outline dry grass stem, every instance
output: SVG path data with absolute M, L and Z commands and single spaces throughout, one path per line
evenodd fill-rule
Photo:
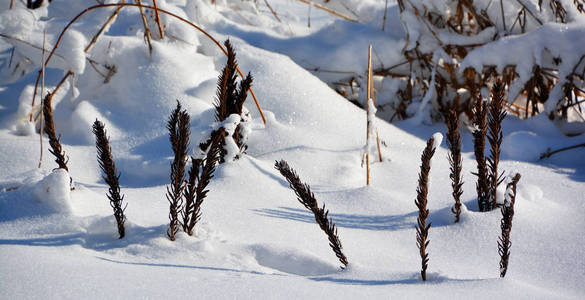
M 152 54 L 152 48 L 151 33 L 144 11 L 141 1 L 142 0 L 136 0 L 137 4 L 140 4 L 139 9 L 141 17 L 141 18 L 145 32 L 144 33 L 144 37 L 147 42 L 149 50 L 149 53 Z
M 427 203 L 429 176 L 431 166 L 430 163 L 435 151 L 434 142 L 435 142 L 432 136 L 428 141 L 421 158 L 421 163 L 417 191 L 417 196 L 415 200 L 415 204 L 418 209 L 418 214 L 416 232 L 416 239 L 421 259 L 421 276 L 423 281 L 426 281 L 426 271 L 428 266 L 429 256 L 427 252 L 427 248 L 429 244 L 428 235 L 431 225 L 430 221 L 427 226 L 427 219 L 430 211 L 427 208 Z
M 164 31 L 161 23 L 158 6 L 156 0 L 152 0 L 153 2 L 154 9 L 155 13 L 155 17 L 159 32 L 160 38 L 160 39 L 164 39 Z
M 348 265 L 348 261 L 342 250 L 342 245 L 339 239 L 336 226 L 333 222 L 332 218 L 328 217 L 328 210 L 325 209 L 325 204 L 321 209 L 318 204 L 318 203 L 310 189 L 309 185 L 302 183 L 296 172 L 292 169 L 290 167 L 286 161 L 282 160 L 280 162 L 276 160 L 275 167 L 286 179 L 291 187 L 295 192 L 298 201 L 309 210 L 313 212 L 315 219 L 321 230 L 327 234 L 330 246 L 337 257 L 342 264 L 341 268 L 343 269 Z
M 501 235 L 498 241 L 498 250 L 500 257 L 500 277 L 505 277 L 507 270 L 509 261 L 511 244 L 510 237 L 512 225 L 512 221 L 514 214 L 514 207 L 516 195 L 516 187 L 521 175 L 517 173 L 507 185 L 504 204 L 501 209 L 502 216 L 501 225 Z
M 278 16 L 276 12 L 271 6 L 268 1 L 269 0 L 264 0 L 265 5 L 267 6 L 274 17 L 279 23 L 282 23 L 281 19 Z
M 107 196 L 110 201 L 110 204 L 114 212 L 114 216 L 116 220 L 120 240 L 125 236 L 125 229 L 124 225 L 126 218 L 124 214 L 126 207 L 122 207 L 124 196 L 120 194 L 120 190 L 119 181 L 120 175 L 117 170 L 114 160 L 104 124 L 96 119 L 93 125 L 93 132 L 96 138 L 96 143 L 98 162 L 101 169 L 104 175 L 102 176 L 105 182 L 108 184 L 109 188 Z

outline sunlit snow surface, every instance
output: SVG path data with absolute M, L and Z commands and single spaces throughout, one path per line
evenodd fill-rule
M 56 130 L 61 135 L 75 189 L 70 191 L 68 175 L 56 168 L 44 137 L 42 168 L 38 169 L 40 153 L 39 135 L 26 121 L 41 51 L 23 48 L 31 60 L 29 74 L 19 79 L 9 72 L 11 46 L 0 41 L 0 288 L 1 299 L 124 299 L 128 298 L 267 299 L 496 299 L 583 299 L 585 272 L 583 232 L 585 225 L 585 148 L 575 149 L 538 161 L 541 152 L 585 142 L 583 136 L 565 137 L 543 115 L 523 122 L 510 115 L 505 121 L 500 170 L 522 173 L 515 204 L 510 265 L 505 279 L 500 279 L 497 243 L 501 216 L 499 210 L 480 214 L 475 197 L 475 164 L 471 133 L 463 129 L 463 203 L 461 221 L 454 225 L 452 193 L 446 145 L 438 143 L 430 174 L 429 207 L 430 232 L 428 282 L 420 281 L 420 258 L 416 244 L 416 188 L 421 154 L 428 139 L 437 132 L 446 133 L 444 124 L 424 125 L 408 121 L 392 124 L 376 119 L 384 162 L 372 162 L 372 184 L 367 186 L 361 156 L 366 140 L 366 112 L 352 105 L 305 68 L 317 61 L 354 69 L 366 64 L 368 38 L 375 38 L 380 60 L 388 64 L 398 59 L 405 39 L 398 19 L 389 18 L 385 34 L 379 30 L 385 1 L 343 1 L 355 5 L 358 14 L 373 16 L 361 24 L 349 24 L 312 8 L 311 29 L 307 28 L 307 5 L 290 0 L 268 0 L 286 22 L 278 23 L 259 0 L 259 14 L 245 1 L 230 9 L 220 0 L 216 7 L 205 1 L 157 1 L 160 6 L 200 24 L 220 40 L 232 38 L 242 72 L 254 75 L 253 87 L 267 120 L 264 126 L 250 96 L 245 105 L 252 115 L 247 155 L 237 161 L 219 165 L 202 208 L 202 219 L 193 238 L 181 232 L 173 243 L 166 236 L 169 206 L 165 195 L 172 155 L 165 124 L 178 99 L 191 115 L 191 146 L 195 146 L 213 129 L 216 80 L 226 59 L 205 37 L 166 17 L 167 31 L 177 38 L 154 42 L 152 55 L 144 44 L 139 11 L 128 7 L 87 55 L 102 65 L 115 65 L 117 70 L 107 85 L 75 46 L 85 44 L 113 9 L 90 14 L 76 26 L 67 50 L 61 53 L 73 60 L 67 62 L 58 60 L 47 70 L 46 87 L 52 91 L 68 68 L 79 71 L 72 84 L 80 93 L 75 95 L 69 81 L 54 98 Z M 120 240 L 96 159 L 91 125 L 97 117 L 107 125 L 127 207 L 126 237 Z M 52 45 L 59 30 L 80 10 L 97 2 L 53 0 L 51 5 L 32 14 L 23 8 L 12 16 L 19 22 L 2 28 L 42 46 L 42 29 L 46 27 L 48 44 Z M 343 271 L 311 213 L 303 207 L 273 165 L 284 158 L 311 187 L 320 205 L 327 204 L 350 265 Z M 396 16 L 395 1 L 390 1 L 389 16 Z M 11 13 L 3 10 L 1 24 Z M 329 51 L 347 43 L 343 51 Z M 498 197 L 505 197 L 503 184 Z

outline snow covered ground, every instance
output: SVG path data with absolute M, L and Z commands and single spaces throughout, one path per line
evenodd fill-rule
M 543 115 L 524 121 L 510 115 L 505 121 L 501 170 L 521 173 L 512 233 L 511 263 L 506 278 L 499 278 L 498 238 L 501 215 L 499 210 L 480 214 L 476 201 L 472 136 L 466 128 L 463 132 L 463 211 L 460 223 L 454 223 L 446 145 L 439 147 L 432 162 L 429 202 L 430 215 L 429 280 L 420 281 L 420 258 L 415 241 L 417 209 L 414 204 L 420 160 L 427 139 L 437 132 L 446 132 L 444 124 L 420 125 L 409 120 L 391 124 L 376 120 L 385 161 L 372 164 L 372 184 L 366 187 L 365 169 L 360 164 L 365 141 L 366 113 L 339 95 L 306 68 L 317 61 L 365 71 L 368 37 L 376 42 L 381 61 L 388 65 L 397 60 L 404 38 L 392 0 L 386 32 L 379 31 L 385 0 L 368 0 L 357 6 L 358 13 L 372 17 L 361 24 L 347 23 L 313 8 L 311 28 L 307 28 L 307 5 L 291 0 L 269 1 L 287 22 L 277 23 L 259 0 L 259 14 L 249 1 L 217 1 L 217 7 L 205 1 L 166 0 L 158 4 L 201 25 L 220 41 L 229 37 L 234 44 L 241 69 L 254 75 L 253 89 L 267 117 L 265 126 L 249 96 L 246 105 L 253 118 L 248 151 L 242 159 L 218 166 L 202 209 L 202 222 L 193 238 L 181 232 L 174 243 L 167 238 L 168 204 L 165 195 L 172 155 L 165 123 L 178 98 L 191 115 L 191 144 L 196 146 L 215 120 L 213 105 L 217 78 L 226 61 L 222 53 L 202 35 L 166 17 L 168 39 L 154 42 L 151 56 L 144 42 L 138 9 L 126 8 L 86 57 L 99 63 L 96 68 L 105 73 L 104 66 L 116 66 L 117 71 L 107 84 L 75 45 L 84 45 L 114 9 L 94 12 L 73 28 L 77 31 L 60 54 L 75 58 L 67 64 L 57 59 L 47 70 L 45 86 L 52 91 L 67 69 L 82 70 L 55 95 L 55 125 L 69 159 L 70 174 L 56 168 L 44 137 L 42 168 L 38 168 L 40 154 L 39 135 L 26 123 L 41 52 L 22 43 L 18 46 L 31 60 L 24 78 L 12 74 L 11 45 L 0 42 L 0 299 L 101 299 L 105 298 L 290 299 L 322 298 L 407 299 L 425 298 L 442 299 L 584 299 L 585 268 L 583 230 L 585 223 L 585 148 L 575 149 L 538 161 L 541 152 L 585 142 L 584 136 L 566 137 Z M 30 12 L 17 1 L 18 11 L 0 11 L 0 32 L 41 45 L 45 28 L 50 46 L 61 28 L 79 11 L 96 1 L 83 0 L 72 7 L 68 1 L 53 0 L 51 6 Z M 311 187 L 320 205 L 326 203 L 350 263 L 343 271 L 311 214 L 298 202 L 286 181 L 274 168 L 274 160 L 285 159 Z M 115 222 L 98 165 L 91 125 L 97 117 L 107 125 L 127 207 L 126 237 L 118 240 Z M 17 16 L 22 24 L 5 22 L 10 15 Z M 75 190 L 69 190 L 69 175 L 73 178 Z M 338 51 L 325 56 L 329 48 Z

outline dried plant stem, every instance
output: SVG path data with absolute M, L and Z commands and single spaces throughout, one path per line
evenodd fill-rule
M 491 210 L 491 201 L 489 201 L 489 181 L 486 161 L 484 153 L 485 149 L 485 140 L 487 132 L 487 106 L 479 97 L 475 102 L 473 123 L 475 127 L 473 134 L 474 140 L 474 151 L 477 164 L 477 173 L 472 173 L 477 176 L 476 188 L 478 200 L 478 207 L 481 212 L 485 212 Z
M 140 12 L 143 25 L 145 31 L 144 36 L 148 44 L 149 52 L 151 55 L 152 53 L 152 49 L 151 34 L 146 17 L 144 11 L 141 1 L 142 0 L 136 0 L 137 4 L 139 4 L 139 10 Z
M 179 220 L 178 216 L 182 205 L 182 199 L 184 187 L 186 159 L 189 146 L 190 126 L 190 119 L 188 114 L 181 106 L 177 100 L 176 109 L 172 112 L 167 123 L 167 128 L 169 131 L 170 140 L 174 154 L 174 159 L 171 165 L 170 179 L 171 183 L 171 188 L 167 187 L 166 197 L 169 202 L 169 219 L 170 223 L 167 231 L 167 235 L 171 241 L 175 241 L 175 235 L 179 229 Z
M 452 181 L 452 187 L 453 191 L 452 194 L 455 204 L 451 210 L 455 215 L 455 223 L 459 222 L 461 210 L 461 203 L 460 199 L 463 192 L 462 187 L 463 185 L 461 172 L 462 172 L 461 142 L 461 138 L 458 125 L 459 117 L 455 110 L 448 110 L 445 119 L 448 128 L 447 135 L 447 141 L 450 151 L 448 158 L 450 165 L 450 178 Z
M 51 148 L 48 151 L 56 157 L 56 162 L 61 169 L 68 171 L 67 165 L 68 161 L 60 143 L 60 135 L 57 137 L 54 125 L 52 109 L 52 96 L 54 95 L 48 92 L 43 101 L 43 109 L 44 127 L 49 139 L 49 144 Z
M 429 213 L 427 206 L 428 186 L 430 169 L 431 167 L 430 163 L 435 151 L 434 142 L 435 142 L 432 136 L 428 141 L 421 158 L 421 163 L 417 191 L 417 196 L 415 203 L 419 211 L 417 221 L 417 226 L 416 231 L 417 235 L 416 239 L 421 259 L 421 277 L 424 282 L 426 279 L 426 271 L 428 266 L 429 256 L 426 250 L 429 244 L 428 235 L 431 225 L 430 221 L 427 226 L 427 220 Z
M 42 56 L 41 64 L 42 66 L 41 70 L 42 74 L 41 95 L 41 106 L 43 106 L 43 95 L 45 87 L 45 67 L 43 63 L 45 59 L 45 51 L 46 35 L 46 31 L 44 31 L 43 34 Z M 40 129 L 40 133 L 39 137 L 40 141 L 40 154 L 38 167 L 39 169 L 42 167 L 43 151 L 43 135 L 42 114 L 39 113 L 40 119 L 41 117 L 40 124 L 41 122 Z
M 509 261 L 511 243 L 510 236 L 512 225 L 512 221 L 514 214 L 514 208 L 516 193 L 516 187 L 521 175 L 517 173 L 507 185 L 504 204 L 501 209 L 502 216 L 501 225 L 501 235 L 498 241 L 498 250 L 500 257 L 500 277 L 505 277 Z
M 220 157 L 221 142 L 223 139 L 223 130 L 214 131 L 209 149 L 204 161 L 192 159 L 193 161 L 192 168 L 201 166 L 201 173 L 197 180 L 197 186 L 195 187 L 188 186 L 189 193 L 194 192 L 195 200 L 192 207 L 186 208 L 187 209 L 191 209 L 186 212 L 190 214 L 190 218 L 186 227 L 186 231 L 189 235 L 193 235 L 195 232 L 196 226 L 201 217 L 201 207 L 205 198 L 206 198 L 208 191 L 206 189 L 214 175 L 216 165 L 218 164 Z M 190 177 L 189 182 L 191 182 L 192 173 L 190 170 Z
M 153 0 L 153 4 L 155 13 L 156 24 L 157 23 L 160 36 L 160 39 L 164 39 L 164 30 L 163 30 L 160 18 L 158 6 L 156 0 Z
M 336 16 L 346 20 L 352 22 L 358 23 L 359 21 L 357 20 L 342 14 L 338 12 L 323 6 L 312 1 L 302 0 L 296 0 L 298 1 L 307 4 L 316 8 L 327 12 L 328 13 Z
M 120 176 L 115 165 L 108 137 L 106 133 L 104 124 L 96 119 L 93 125 L 93 132 L 96 138 L 96 144 L 98 161 L 101 169 L 104 175 L 102 176 L 105 182 L 108 184 L 109 188 L 107 196 L 110 201 L 110 204 L 114 212 L 114 216 L 116 220 L 120 240 L 125 236 L 125 229 L 124 224 L 126 219 L 124 212 L 126 207 L 122 207 L 124 196 L 120 194 L 119 180 Z
M 264 0 L 264 2 L 269 9 L 276 20 L 280 23 L 282 23 L 281 19 L 279 18 L 277 14 L 268 2 L 268 0 Z
M 549 147 L 545 152 L 541 154 L 539 160 L 541 160 L 549 157 L 555 154 L 560 152 L 574 149 L 582 147 L 585 147 L 585 143 L 581 143 L 583 144 L 572 145 L 574 146 L 565 147 L 552 151 L 551 151 Z
M 88 12 L 97 9 L 112 7 L 134 7 L 152 9 L 156 9 L 152 6 L 129 3 L 114 3 L 110 4 L 101 4 L 92 6 L 87 8 L 75 16 L 64 28 L 58 36 L 57 40 L 45 62 L 46 67 L 59 46 L 62 39 L 66 31 L 79 19 Z M 227 51 L 216 39 L 203 29 L 184 18 L 173 13 L 159 8 L 158 11 L 174 18 L 194 28 L 203 34 L 213 42 L 227 56 Z M 251 88 L 249 91 L 253 98 L 256 106 L 264 124 L 266 124 L 266 120 L 262 110 L 259 104 L 256 96 L 253 90 Z M 34 107 L 36 94 L 36 90 L 38 87 L 38 80 L 40 77 L 40 71 L 35 86 L 35 91 L 32 102 L 32 107 Z M 243 78 L 244 76 L 238 66 L 236 69 Z
M 369 45 L 368 50 L 368 65 L 367 88 L 367 100 L 366 111 L 367 115 L 366 138 L 366 145 L 367 143 L 366 150 L 366 182 L 368 186 L 370 183 L 370 167 L 369 138 L 372 124 L 372 120 L 370 120 L 370 102 L 372 89 L 371 85 L 372 85 L 371 77 L 372 67 L 372 58 L 371 60 L 372 52 L 372 45 Z
M 86 53 L 90 52 L 89 51 L 95 44 L 99 38 L 104 32 L 107 27 L 114 21 L 119 14 L 122 8 L 121 6 L 117 7 L 113 14 L 111 15 L 101 27 L 97 33 L 93 36 L 91 41 L 90 42 L 83 51 Z M 121 0 L 120 3 L 125 3 L 125 0 Z
M 370 183 L 370 155 L 369 151 L 370 135 L 373 131 L 373 124 L 374 120 L 371 119 L 372 115 L 369 110 L 375 109 L 376 104 L 374 98 L 373 80 L 372 59 L 372 45 L 369 45 L 368 50 L 368 65 L 367 88 L 367 97 L 368 101 L 366 107 L 367 118 L 366 129 L 366 169 L 366 182 L 368 186 Z M 381 152 L 380 141 L 377 129 L 376 130 L 376 141 L 379 161 L 382 162 L 383 160 Z M 370 107 L 372 105 L 375 107 Z
M 14 0 L 11 0 L 10 4 L 10 8 L 12 11 L 14 4 Z
M 491 204 L 491 209 L 494 209 L 497 205 L 497 188 L 501 181 L 501 177 L 498 173 L 498 168 L 501 144 L 503 139 L 502 127 L 502 123 L 506 115 L 504 94 L 505 88 L 502 81 L 499 80 L 495 82 L 492 88 L 492 99 L 488 106 L 488 133 L 487 137 L 490 144 L 490 156 L 487 160 L 488 164 L 488 179 Z
M 342 250 L 342 246 L 337 233 L 337 229 L 333 221 L 328 215 L 329 211 L 325 209 L 325 204 L 321 209 L 318 204 L 318 203 L 310 189 L 309 185 L 302 183 L 295 171 L 291 169 L 287 162 L 282 159 L 280 162 L 276 160 L 275 167 L 286 179 L 291 187 L 295 192 L 298 201 L 308 209 L 313 212 L 316 221 L 322 230 L 327 234 L 330 246 L 339 260 L 344 265 L 340 267 L 343 269 L 348 265 L 348 261 Z

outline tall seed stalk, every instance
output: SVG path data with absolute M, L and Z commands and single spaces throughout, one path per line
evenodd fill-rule
M 431 137 L 427 142 L 427 144 L 421 156 L 421 163 L 417 191 L 417 196 L 415 200 L 415 204 L 418 209 L 418 213 L 416 233 L 416 239 L 421 259 L 421 276 L 423 281 L 426 281 L 426 271 L 428 266 L 429 256 L 427 252 L 427 248 L 429 244 L 428 235 L 431 225 L 430 221 L 427 226 L 427 220 L 429 213 L 427 206 L 429 175 L 431 167 L 431 160 L 436 150 L 434 137 Z
M 510 237 L 512 225 L 512 221 L 514 214 L 514 207 L 516 195 L 516 187 L 521 176 L 518 172 L 507 185 L 504 203 L 501 209 L 502 216 L 501 225 L 501 235 L 498 241 L 498 250 L 500 257 L 500 277 L 505 277 L 507 270 L 509 261 L 511 244 Z
M 192 166 L 189 175 L 189 182 L 185 193 L 186 199 L 185 211 L 183 212 L 184 220 L 183 225 L 186 233 L 193 235 L 195 231 L 197 223 L 200 221 L 201 215 L 201 206 L 209 191 L 206 189 L 214 175 L 216 165 L 219 163 L 222 137 L 221 132 L 217 132 L 212 138 L 211 144 L 204 160 L 191 158 L 192 160 Z M 201 168 L 201 173 L 198 177 L 199 171 Z M 196 181 L 196 185 L 192 184 Z
M 485 212 L 492 209 L 491 205 L 489 189 L 489 180 L 485 154 L 484 155 L 485 147 L 485 142 L 487 131 L 487 105 L 482 100 L 480 95 L 475 101 L 473 123 L 476 129 L 473 131 L 474 151 L 477 164 L 477 173 L 472 173 L 477 176 L 476 188 L 478 200 L 478 207 L 481 212 Z
M 119 181 L 120 175 L 117 170 L 113 157 L 111 149 L 104 125 L 103 123 L 96 119 L 93 125 L 93 132 L 96 138 L 97 157 L 99 165 L 104 175 L 102 177 L 109 187 L 107 196 L 110 201 L 110 204 L 114 212 L 114 216 L 116 220 L 120 239 L 125 236 L 125 229 L 124 225 L 126 218 L 124 214 L 126 207 L 122 208 L 124 196 L 120 194 L 120 190 Z
M 57 136 L 54 124 L 53 115 L 52 104 L 52 100 L 53 94 L 48 92 L 43 101 L 43 107 L 44 129 L 49 139 L 49 143 L 50 147 L 49 152 L 55 156 L 55 161 L 60 169 L 65 169 L 63 170 L 69 171 L 67 166 L 68 160 L 65 153 L 62 149 L 60 142 L 61 135 Z
M 182 109 L 181 104 L 177 101 L 176 109 L 172 112 L 167 123 L 167 129 L 169 130 L 170 140 L 174 154 L 174 159 L 171 165 L 171 169 L 170 176 L 171 186 L 167 188 L 166 197 L 170 204 L 169 211 L 169 219 L 170 223 L 167 232 L 167 236 L 174 242 L 175 236 L 179 229 L 179 221 L 178 217 L 182 204 L 182 199 L 184 187 L 185 173 L 187 153 L 189 145 L 190 127 L 190 119 L 188 113 Z
M 446 137 L 447 137 L 447 143 L 450 151 L 448 156 L 448 160 L 450 164 L 450 178 L 452 181 L 452 187 L 453 191 L 452 194 L 455 204 L 451 210 L 455 215 L 455 223 L 459 222 L 461 210 L 461 203 L 460 198 L 463 193 L 462 188 L 463 184 L 461 172 L 462 172 L 461 143 L 461 138 L 458 125 L 459 119 L 458 113 L 454 110 L 448 110 L 445 117 L 446 124 L 448 129 Z
M 290 167 L 286 161 L 283 160 L 275 162 L 275 167 L 288 182 L 290 186 L 294 191 L 299 202 L 314 214 L 315 219 L 321 230 L 325 232 L 328 237 L 330 247 L 342 264 L 341 269 L 345 269 L 348 264 L 348 260 L 342 251 L 342 245 L 339 239 L 336 226 L 333 222 L 332 218 L 328 217 L 329 211 L 325 209 L 325 204 L 321 209 L 318 204 L 318 203 L 310 189 L 309 185 L 302 183 L 296 172 L 292 169 Z
M 495 82 L 492 88 L 492 99 L 488 106 L 488 133 L 487 137 L 490 144 L 490 156 L 487 160 L 488 164 L 489 188 L 491 204 L 491 208 L 494 209 L 497 207 L 497 188 L 501 182 L 503 173 L 498 175 L 498 170 L 499 158 L 501 150 L 501 145 L 503 137 L 502 128 L 502 123 L 506 115 L 504 94 L 505 90 L 504 83 L 500 80 Z

